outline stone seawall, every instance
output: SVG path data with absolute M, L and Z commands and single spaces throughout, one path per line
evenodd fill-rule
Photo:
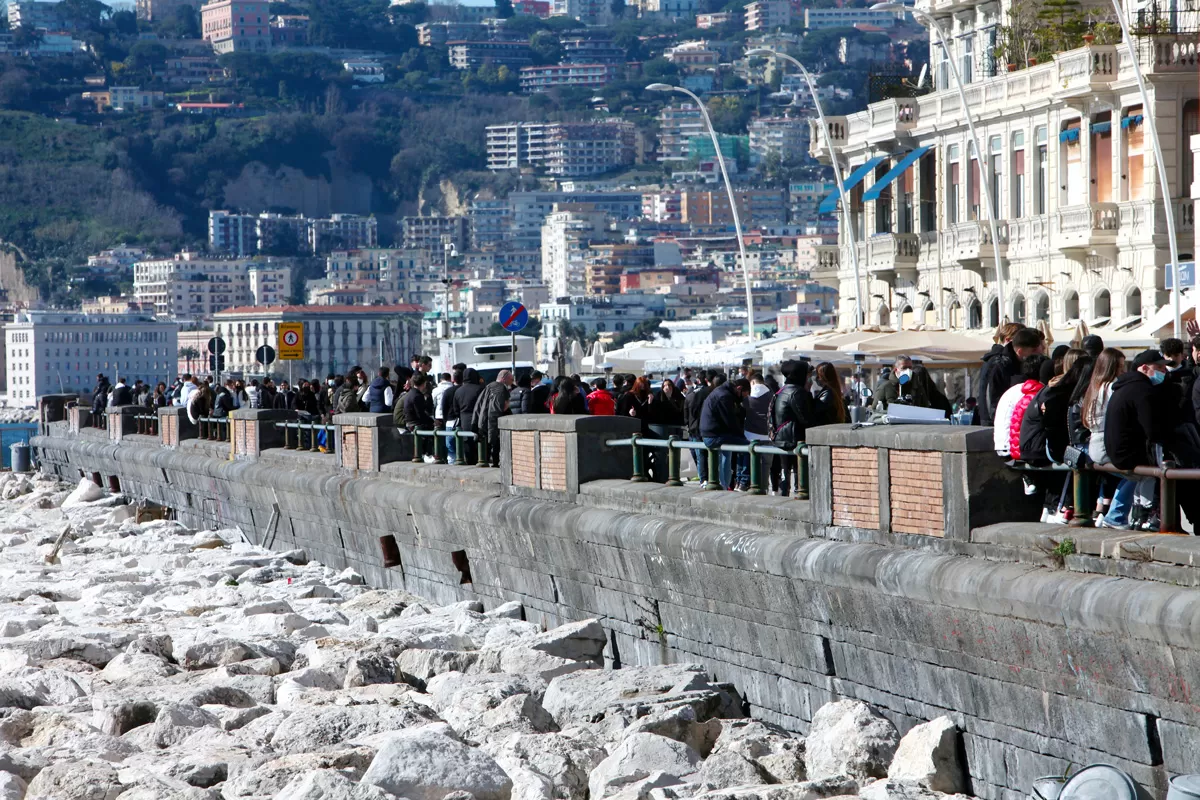
M 310 557 L 335 567 L 352 566 L 376 585 L 404 588 L 442 603 L 466 599 L 523 601 L 533 620 L 547 625 L 600 616 L 610 634 L 609 660 L 644 664 L 700 659 L 718 680 L 734 682 L 745 694 L 753 715 L 802 732 L 822 703 L 849 696 L 876 705 L 903 730 L 948 712 L 961 728 L 975 795 L 1016 800 L 1036 777 L 1099 761 L 1120 765 L 1153 794 L 1163 797 L 1169 775 L 1200 771 L 1200 707 L 1191 698 L 1200 652 L 1200 590 L 1133 578 L 1077 573 L 1040 565 L 813 537 L 803 519 L 764 526 L 708 510 L 704 519 L 685 508 L 672 515 L 666 493 L 643 505 L 601 503 L 592 490 L 567 503 L 503 492 L 499 470 L 391 464 L 381 473 L 344 474 L 323 458 L 269 450 L 256 460 L 228 461 L 228 449 L 197 442 L 173 451 L 130 436 L 121 444 L 53 436 L 34 439 L 43 470 L 77 481 L 80 474 L 117 477 L 123 491 L 171 507 L 187 525 L 239 525 L 257 542 L 279 549 L 305 548 Z

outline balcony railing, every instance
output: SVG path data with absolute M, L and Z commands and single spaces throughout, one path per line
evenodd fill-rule
M 1083 205 L 1066 207 L 1059 210 L 1055 216 L 1051 240 L 1061 251 L 1085 249 L 1115 244 L 1121 214 L 1116 203 L 1092 203 Z
M 873 236 L 860 245 L 861 251 L 865 252 L 864 262 L 869 273 L 873 274 L 893 272 L 899 270 L 915 270 L 920 253 L 920 238 L 918 234 L 881 233 Z
M 961 264 L 966 267 L 978 266 L 984 263 L 994 264 L 995 254 L 990 223 L 984 220 L 973 220 L 954 224 L 945 232 L 946 250 Z M 1005 257 L 1008 241 L 1008 221 L 998 220 L 997 225 L 1000 242 L 1000 257 Z
M 1088 93 L 1105 89 L 1118 76 L 1118 48 L 1114 45 L 1092 45 L 1059 54 L 1054 57 L 1056 68 L 1056 82 L 1060 96 L 1068 96 Z
M 840 269 L 840 248 L 837 244 L 816 245 L 817 261 L 817 269 L 811 276 L 815 279 L 836 277 Z
M 1189 197 L 1176 200 L 1175 205 L 1177 217 L 1176 219 L 1179 232 L 1193 232 L 1195 229 L 1195 200 Z

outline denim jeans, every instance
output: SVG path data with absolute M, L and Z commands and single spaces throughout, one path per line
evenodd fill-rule
M 731 474 L 736 468 L 736 485 L 749 485 L 748 461 L 747 454 L 739 453 L 721 452 L 719 456 L 719 477 L 722 488 L 729 487 Z M 725 444 L 740 445 L 748 444 L 748 440 L 743 435 L 727 435 L 715 437 L 704 437 L 704 444 L 710 448 L 715 448 Z
M 697 471 L 699 478 L 702 484 L 707 481 L 708 473 L 708 454 L 705 450 L 694 449 L 689 452 L 691 452 Z M 693 437 L 691 441 L 701 442 L 704 440 L 699 437 Z
M 1115 525 L 1124 525 L 1128 523 L 1135 489 L 1139 482 L 1125 478 L 1121 478 L 1112 498 L 1109 511 L 1105 516 L 1105 521 Z

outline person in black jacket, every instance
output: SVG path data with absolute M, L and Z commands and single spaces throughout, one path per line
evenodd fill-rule
M 1065 450 L 1070 443 L 1068 415 L 1071 399 L 1084 375 L 1090 373 L 1091 360 L 1082 349 L 1069 349 L 1062 362 L 1064 372 L 1051 378 L 1030 403 L 1022 419 L 1019 434 L 1021 460 L 1031 465 L 1044 467 L 1063 462 Z M 1068 472 L 1065 483 L 1053 475 L 1038 483 L 1045 491 L 1043 522 L 1060 513 L 1060 507 L 1073 507 L 1070 491 L 1071 476 Z M 1062 522 L 1067 519 L 1055 519 Z
M 473 427 L 473 420 L 476 403 L 484 388 L 483 382 L 477 371 L 472 368 L 467 368 L 464 373 L 463 384 L 456 389 L 452 398 L 454 415 L 458 420 L 458 427 L 460 431 L 477 433 Z M 472 465 L 477 462 L 478 450 L 477 442 L 473 439 L 464 441 L 463 446 L 466 452 L 461 454 L 457 462 Z
M 726 444 L 743 445 L 749 443 L 744 435 L 744 417 L 740 409 L 742 399 L 749 394 L 749 382 L 743 379 L 736 382 L 726 381 L 723 376 L 719 376 L 711 381 L 713 388 L 701 407 L 700 430 L 705 445 L 710 448 L 716 448 Z M 740 453 L 721 452 L 719 462 L 720 481 L 723 487 L 729 487 L 731 478 L 735 478 L 734 488 L 738 491 L 749 491 L 748 460 Z
M 710 384 L 711 374 L 704 370 L 700 370 L 690 390 L 684 399 L 684 423 L 690 440 L 696 442 L 702 442 L 700 431 L 700 418 L 704 402 L 711 390 Z M 708 477 L 707 470 L 708 461 L 706 452 L 701 450 L 691 450 L 692 456 L 696 467 L 700 482 L 705 483 Z
M 980 392 L 978 405 L 981 425 L 990 426 L 994 424 L 996 408 L 1001 396 L 1011 387 L 1013 381 L 1021 377 L 1021 364 L 1025 358 L 1036 353 L 1042 346 L 1042 339 L 1036 330 L 1028 328 L 1019 328 L 1010 334 L 1008 340 L 997 353 L 989 353 L 984 359 L 985 363 L 980 375 Z
M 511 391 L 509 396 L 510 412 L 513 414 L 520 414 L 525 413 L 524 409 L 525 397 L 529 392 L 531 387 L 530 375 L 522 375 L 516 379 L 516 385 Z
M 775 396 L 768 413 L 768 418 L 772 440 L 777 447 L 790 450 L 804 442 L 807 428 L 813 425 L 814 417 L 813 397 L 806 389 L 809 373 L 809 363 L 805 361 L 785 361 L 780 365 L 785 379 L 785 384 Z M 791 492 L 798 465 L 796 456 L 777 456 L 778 463 L 772 466 L 772 488 L 782 496 L 788 496 Z
M 111 407 L 125 406 L 133 404 L 133 395 L 124 378 L 118 377 L 117 383 L 112 389 L 108 404 Z
M 1128 470 L 1138 466 L 1149 466 L 1157 463 L 1154 444 L 1162 442 L 1163 430 L 1161 426 L 1163 397 L 1159 389 L 1166 380 L 1166 361 L 1158 350 L 1146 350 L 1136 356 L 1131 369 L 1115 381 L 1105 417 L 1104 443 L 1111 463 L 1121 469 Z M 1139 525 L 1148 518 L 1153 495 L 1153 479 L 1142 481 L 1122 479 L 1115 493 L 1108 515 L 1100 521 L 1101 527 L 1125 529 Z
M 543 381 L 543 373 L 535 370 L 530 375 L 530 386 L 529 390 L 522 399 L 522 413 L 535 414 L 551 413 L 548 404 L 551 393 L 551 386 Z

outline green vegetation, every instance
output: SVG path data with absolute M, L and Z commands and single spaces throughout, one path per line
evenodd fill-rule
M 1058 542 L 1052 552 L 1055 556 L 1063 557 L 1076 554 L 1076 545 L 1072 538 L 1065 538 Z

